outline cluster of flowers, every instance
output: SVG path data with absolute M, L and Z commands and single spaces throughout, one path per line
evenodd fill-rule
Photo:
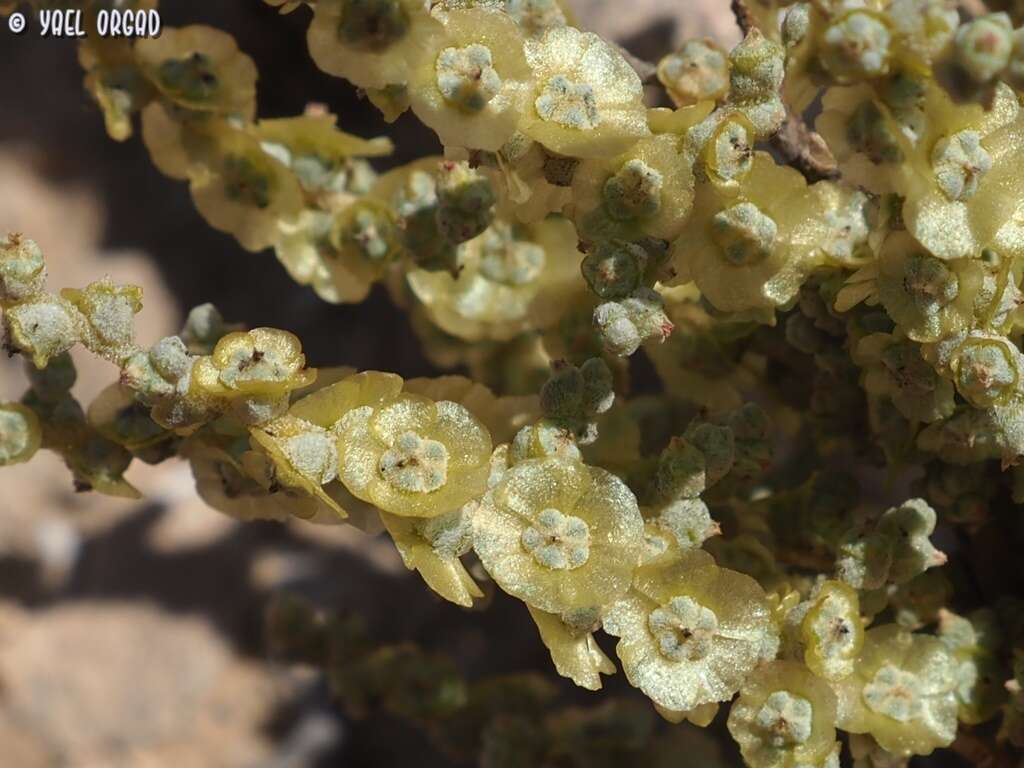
M 406 380 L 389 373 L 307 369 L 298 340 L 282 330 L 229 328 L 210 306 L 194 310 L 183 333 L 142 350 L 131 339 L 141 292 L 104 281 L 56 296 L 45 292 L 43 259 L 32 241 L 10 235 L 0 248 L 0 297 L 9 346 L 32 360 L 32 390 L 0 413 L 0 463 L 26 460 L 41 445 L 61 452 L 82 486 L 130 493 L 122 475 L 130 460 L 185 456 L 209 505 L 237 517 L 349 522 L 391 534 L 406 564 L 446 600 L 471 606 L 485 578 L 526 604 L 559 673 L 592 690 L 615 668 L 593 635 L 612 634 L 625 675 L 668 720 L 708 725 L 729 700 L 728 727 L 750 768 L 822 768 L 839 765 L 837 728 L 848 733 L 857 766 L 895 765 L 954 743 L 958 729 L 1002 718 L 996 740 L 1024 744 L 1024 603 L 971 578 L 972 539 L 998 523 L 1021 535 L 1013 504 L 1024 500 L 1024 358 L 1019 347 L 1024 266 L 1024 34 L 1008 11 L 964 19 L 948 0 L 751 0 L 734 3 L 747 36 L 728 53 L 711 40 L 691 40 L 652 67 L 580 28 L 558 0 L 269 0 L 286 12 L 312 5 L 308 49 L 321 69 L 354 82 L 390 121 L 409 108 L 440 137 L 445 153 L 378 175 L 367 161 L 392 145 L 345 134 L 321 107 L 293 119 L 255 118 L 256 67 L 227 34 L 204 27 L 166 29 L 158 40 L 83 40 L 80 57 L 112 137 L 124 140 L 140 112 L 143 139 L 160 171 L 188 182 L 200 213 L 251 251 L 272 247 L 292 275 L 328 301 L 359 301 L 378 280 L 386 284 L 439 367 L 466 366 L 473 376 Z M 121 379 L 84 413 L 68 393 L 74 376 L 66 350 L 77 342 L 119 366 Z M 664 384 L 664 394 L 628 399 L 629 357 L 642 348 Z M 920 495 L 884 510 L 876 467 L 887 467 Z M 647 108 L 639 70 L 659 83 L 676 108 Z M 960 534 L 951 562 L 929 541 L 939 524 Z

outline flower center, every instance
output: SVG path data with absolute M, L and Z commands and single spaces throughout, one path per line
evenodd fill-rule
M 755 722 L 762 731 L 765 741 L 775 748 L 782 749 L 793 747 L 806 743 L 812 733 L 813 707 L 808 700 L 785 691 L 776 691 L 769 696 L 757 714 Z
M 981 145 L 981 136 L 977 131 L 965 130 L 938 141 L 933 150 L 931 160 L 937 184 L 946 197 L 952 201 L 965 201 L 975 194 L 984 175 L 991 169 L 993 162 L 991 156 Z
M 607 211 L 612 218 L 619 220 L 629 220 L 653 216 L 658 212 L 661 206 L 661 193 L 663 185 L 662 174 L 639 159 L 633 159 L 626 162 L 617 173 L 607 180 L 603 189 L 603 196 Z
M 502 85 L 501 79 L 493 66 L 491 50 L 484 45 L 473 44 L 460 48 L 450 47 L 442 50 L 435 62 L 437 87 L 448 102 L 468 112 L 480 112 L 499 92 Z
M 545 121 L 555 123 L 564 127 L 582 130 L 591 130 L 597 127 L 601 121 L 593 88 L 589 84 L 572 80 L 563 75 L 557 75 L 549 80 L 535 101 L 535 107 L 538 114 Z
M 946 306 L 959 295 L 959 282 L 956 275 L 940 260 L 926 254 L 913 254 L 907 260 L 904 266 L 903 288 L 918 308 L 925 311 L 934 311 Z
M 215 95 L 219 88 L 219 81 L 209 58 L 200 52 L 193 52 L 190 56 L 178 59 L 169 59 L 161 62 L 158 75 L 162 84 L 172 93 L 191 101 L 204 101 Z
M 901 722 L 906 722 L 920 717 L 922 713 L 922 699 L 920 695 L 920 683 L 917 676 L 888 664 L 879 669 L 870 683 L 864 687 L 862 696 L 867 707 L 873 711 Z
M 752 266 L 762 261 L 770 255 L 774 246 L 777 234 L 777 226 L 773 220 L 762 212 L 753 203 L 743 202 L 715 215 L 712 220 L 712 237 L 721 250 L 722 254 L 728 262 L 736 266 Z
M 384 50 L 405 36 L 409 29 L 410 21 L 400 0 L 343 0 L 342 10 L 337 32 L 340 40 L 356 49 L 376 53 Z
M 588 561 L 590 550 L 590 534 L 589 527 L 585 521 L 572 515 L 566 515 L 553 508 L 545 508 L 537 517 L 536 521 L 524 530 L 521 536 L 521 543 L 525 550 L 531 554 L 540 565 L 555 570 L 570 570 L 580 567 Z
M 447 480 L 448 461 L 449 457 L 448 451 L 442 443 L 423 437 L 412 431 L 407 431 L 399 436 L 390 449 L 384 452 L 379 461 L 379 469 L 384 478 L 393 486 L 404 491 L 416 493 L 428 493 L 443 487 Z
M 706 159 L 708 170 L 722 181 L 727 182 L 742 179 L 752 168 L 754 154 L 750 132 L 737 118 L 725 121 L 716 131 L 708 145 Z
M 1016 384 L 1018 376 L 1013 359 L 1004 344 L 997 341 L 968 341 L 959 349 L 956 361 L 957 388 L 964 397 L 979 407 L 986 407 L 992 404 L 1010 392 Z
M 651 612 L 648 617 L 648 626 L 663 656 L 673 661 L 697 661 L 703 658 L 709 653 L 718 626 L 717 617 L 711 610 L 687 596 L 677 596 L 661 607 Z
M 822 61 L 826 68 L 838 79 L 847 81 L 883 75 L 888 71 L 891 35 L 885 24 L 879 19 L 869 13 L 853 12 L 830 26 L 825 33 Z
M 282 441 L 281 448 L 297 471 L 304 477 L 312 480 L 322 486 L 336 478 L 338 459 L 336 438 L 325 431 L 309 431 Z
M 535 281 L 543 271 L 546 259 L 543 247 L 533 242 L 517 239 L 515 229 L 506 224 L 496 223 L 483 234 L 481 242 L 480 272 L 489 280 L 511 286 L 527 285 Z

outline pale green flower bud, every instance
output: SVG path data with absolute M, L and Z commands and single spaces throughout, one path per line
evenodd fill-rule
M 731 88 L 729 101 L 739 103 L 753 101 L 762 101 L 776 97 L 782 84 L 785 73 L 785 51 L 779 44 L 764 36 L 755 26 L 747 34 L 743 41 L 732 50 L 729 55 Z
M 678 106 L 685 106 L 708 100 L 719 100 L 725 96 L 729 87 L 729 60 L 719 45 L 710 39 L 687 40 L 676 52 L 662 58 L 657 67 L 657 77 Z
M 712 219 L 712 238 L 719 247 L 723 256 L 729 263 L 739 266 L 748 266 L 756 264 L 768 257 L 774 249 L 778 233 L 778 227 L 774 220 L 759 210 L 757 206 L 749 202 L 742 202 L 715 215 Z
M 562 361 L 556 361 L 552 366 L 552 375 L 543 386 L 540 393 L 540 403 L 543 413 L 550 418 L 561 419 L 575 419 L 582 413 L 582 395 L 584 384 L 583 375 L 577 367 Z
M 31 459 L 41 445 L 42 433 L 38 418 L 32 410 L 18 403 L 2 403 L 0 407 L 0 467 L 25 462 Z
M 68 350 L 81 340 L 83 320 L 80 313 L 71 302 L 48 294 L 43 294 L 31 300 L 15 305 L 4 312 L 3 318 L 11 348 L 30 357 L 37 368 L 44 368 L 52 358 Z
M 736 445 L 735 434 L 730 427 L 702 421 L 691 424 L 686 430 L 685 438 L 704 454 L 707 487 L 713 486 L 725 477 L 732 468 L 736 459 Z
M 879 16 L 866 11 L 854 11 L 833 22 L 826 30 L 822 40 L 821 63 L 839 82 L 847 83 L 882 76 L 889 72 L 892 35 L 886 22 Z
M 706 504 L 698 498 L 675 500 L 662 509 L 655 522 L 660 529 L 670 534 L 682 549 L 698 548 L 708 539 L 720 533 L 720 526 L 712 519 Z
M 205 303 L 192 308 L 189 312 L 184 326 L 180 336 L 185 345 L 192 354 L 203 355 L 211 354 L 216 344 L 223 336 L 232 331 L 239 330 L 238 326 L 226 324 L 219 310 L 212 303 Z
M 803 41 L 810 28 L 810 3 L 804 2 L 799 2 L 790 7 L 786 12 L 783 21 L 781 32 L 783 44 L 788 48 L 797 45 Z
M 956 62 L 977 84 L 986 83 L 994 79 L 1008 66 L 1014 46 L 1013 24 L 1006 13 L 997 13 L 977 18 L 963 25 L 958 29 L 954 39 Z
M 593 321 L 605 347 L 610 353 L 622 357 L 632 355 L 645 341 L 654 340 L 662 342 L 670 335 L 674 326 L 665 314 L 663 301 L 658 293 L 642 286 L 622 301 L 601 303 L 594 311 Z
M 0 307 L 23 301 L 44 291 L 46 279 L 46 268 L 41 251 L 35 242 L 18 234 L 9 234 L 0 240 Z

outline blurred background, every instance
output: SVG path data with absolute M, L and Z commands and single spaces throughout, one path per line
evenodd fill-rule
M 522 604 L 498 596 L 483 612 L 466 612 L 434 598 L 416 576 L 406 572 L 390 544 L 346 529 L 270 523 L 239 524 L 205 507 L 196 496 L 187 464 L 173 460 L 155 468 L 136 463 L 128 477 L 145 495 L 145 501 L 129 502 L 73 493 L 70 475 L 55 456 L 42 452 L 29 464 L 0 471 L 0 762 L 1 766 L 249 767 L 449 765 L 414 727 L 381 715 L 350 722 L 332 702 L 320 671 L 275 662 L 266 648 L 262 618 L 268 599 L 281 589 L 296 592 L 333 611 L 362 613 L 381 642 L 411 641 L 451 654 L 467 676 L 538 669 L 559 685 L 566 701 L 598 700 L 558 678 Z M 203 222 L 192 205 L 186 186 L 159 175 L 137 136 L 120 145 L 107 138 L 101 117 L 84 90 L 73 41 L 37 38 L 31 28 L 20 37 L 0 30 L 0 231 L 19 231 L 38 241 L 48 260 L 52 287 L 81 286 L 104 275 L 145 288 L 145 305 L 137 326 L 143 345 L 177 331 L 189 307 L 212 300 L 228 320 L 284 328 L 301 336 L 310 364 L 387 369 L 407 377 L 432 373 L 402 315 L 378 288 L 362 306 L 331 306 L 292 282 L 270 253 L 250 254 Z M 308 101 L 326 102 L 344 129 L 365 136 L 390 133 L 398 148 L 387 164 L 403 163 L 437 149 L 435 137 L 407 116 L 390 128 L 347 84 L 318 72 L 307 55 L 304 33 L 308 12 L 282 17 L 258 0 L 163 3 L 164 25 L 205 23 L 230 31 L 259 67 L 259 113 L 267 118 L 300 114 Z M 656 60 L 682 38 L 709 34 L 730 45 L 739 37 L 725 0 L 573 0 L 581 25 L 616 40 L 640 57 Z M 116 374 L 112 366 L 92 361 L 81 366 L 76 395 L 86 403 Z M 26 384 L 19 360 L 0 360 L 0 398 L 18 399 Z M 621 674 L 609 679 L 605 693 L 632 695 Z M 724 763 L 740 765 L 733 746 L 725 745 Z M 680 754 L 679 766 L 697 765 Z

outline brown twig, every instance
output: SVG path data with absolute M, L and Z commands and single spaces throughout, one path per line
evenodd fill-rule
M 822 137 L 807 126 L 803 119 L 789 112 L 781 128 L 771 139 L 772 144 L 782 157 L 785 162 L 798 170 L 811 182 L 838 178 L 837 163 Z
M 748 34 L 750 29 L 756 26 L 756 22 L 751 12 L 747 6 L 744 0 L 732 0 L 731 5 L 731 9 L 736 19 L 737 23 L 744 35 Z
M 988 740 L 980 736 L 970 728 L 961 726 L 957 736 L 950 748 L 965 759 L 973 768 L 1015 768 L 1015 762 L 1012 756 L 1005 750 Z

